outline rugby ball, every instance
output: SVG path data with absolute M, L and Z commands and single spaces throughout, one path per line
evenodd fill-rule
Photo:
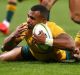
M 35 27 L 33 29 L 33 35 L 35 33 L 37 35 L 41 34 L 40 33 L 40 31 L 43 31 L 45 33 L 46 37 L 47 38 L 51 38 L 52 40 L 52 34 L 48 26 L 47 25 L 47 24 L 40 23 L 40 24 L 35 25 Z M 45 45 L 40 44 L 36 45 L 38 46 L 38 48 L 44 51 L 51 49 L 50 48 L 50 46 L 49 46 L 45 44 Z

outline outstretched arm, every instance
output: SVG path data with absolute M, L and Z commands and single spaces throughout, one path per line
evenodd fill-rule
M 65 49 L 73 51 L 75 47 L 75 45 L 74 41 L 71 36 L 65 33 L 62 33 L 55 38 L 54 37 L 52 41 L 52 39 L 47 39 L 46 41 L 46 36 L 42 31 L 40 35 L 38 35 L 34 34 L 33 37 L 34 41 L 33 39 L 34 43 L 41 44 L 46 44 L 50 46 L 52 46 L 56 48 L 63 49 Z
M 73 40 L 71 36 L 65 33 L 64 33 L 62 34 L 61 34 L 55 38 L 54 39 L 53 46 L 61 49 L 65 49 L 74 50 L 75 46 L 74 40 Z

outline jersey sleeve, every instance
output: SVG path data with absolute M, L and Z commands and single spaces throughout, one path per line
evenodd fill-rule
M 55 24 L 57 23 L 51 22 L 49 23 L 48 24 L 48 25 L 52 33 L 53 37 L 57 37 L 59 35 L 63 33 L 67 33 L 59 26 Z

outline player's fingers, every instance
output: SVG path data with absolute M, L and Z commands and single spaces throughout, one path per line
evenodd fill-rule
M 25 24 L 20 27 L 22 28 L 27 27 L 27 25 Z
M 21 28 L 18 30 L 25 30 L 26 29 L 27 30 L 29 28 L 24 27 L 26 28 Z
M 17 29 L 24 28 L 28 28 L 27 25 L 28 24 L 22 24 L 18 26 Z
M 78 54 L 74 54 L 74 56 L 75 58 L 80 59 L 80 55 Z
M 26 28 L 22 30 L 20 30 L 17 32 L 21 34 L 22 32 L 26 32 L 28 30 Z
M 33 40 L 32 41 L 34 44 L 37 43 L 37 39 L 34 35 L 32 36 Z

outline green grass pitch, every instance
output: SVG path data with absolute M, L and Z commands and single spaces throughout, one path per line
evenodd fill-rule
M 49 63 L 34 61 L 25 61 L 17 62 L 19 61 L 15 62 L 1 62 L 0 60 L 0 75 L 79 75 L 80 73 L 80 63 Z M 80 25 L 77 24 L 72 21 L 71 22 L 69 11 L 68 0 L 59 0 L 51 10 L 51 15 L 50 20 L 53 21 L 54 21 L 63 28 L 64 28 L 65 31 L 71 35 L 72 35 L 73 39 L 74 38 L 76 34 L 80 29 Z M 21 23 L 25 21 L 26 21 L 27 13 L 27 12 L 31 6 L 32 6 L 38 3 L 38 0 L 25 0 L 24 2 L 20 3 L 17 4 L 17 9 L 13 18 L 12 23 L 11 21 L 10 31 L 12 32 L 16 27 L 17 26 Z M 6 8 L 7 0 L 0 0 L 0 22 L 5 18 L 6 12 Z M 4 36 L 1 32 L 0 35 L 0 46 L 2 45 L 3 39 L 7 36 Z M 24 41 L 20 43 L 20 45 L 24 45 L 25 43 L 25 41 Z

